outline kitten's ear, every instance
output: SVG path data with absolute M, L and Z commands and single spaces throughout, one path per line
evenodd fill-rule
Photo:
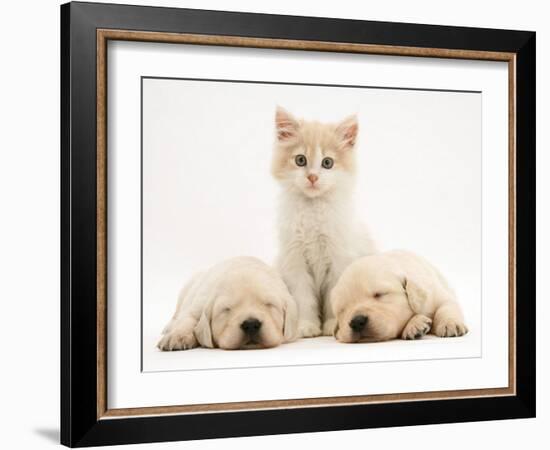
M 275 119 L 277 138 L 278 141 L 283 142 L 288 141 L 296 137 L 298 132 L 299 124 L 297 120 L 287 111 L 278 105 L 276 109 Z
M 338 124 L 336 128 L 336 131 L 340 139 L 340 150 L 347 150 L 353 148 L 356 142 L 358 131 L 358 122 L 356 114 L 348 117 Z

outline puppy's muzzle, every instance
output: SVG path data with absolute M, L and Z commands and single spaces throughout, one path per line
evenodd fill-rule
M 355 332 L 359 333 L 363 331 L 366 327 L 368 322 L 368 317 L 364 315 L 357 315 L 353 317 L 349 323 L 350 328 Z
M 250 337 L 254 337 L 259 333 L 262 323 L 262 322 L 257 319 L 253 318 L 252 318 L 244 320 L 241 324 L 240 327 L 246 335 Z

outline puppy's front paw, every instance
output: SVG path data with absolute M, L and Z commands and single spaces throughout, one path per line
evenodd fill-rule
M 432 324 L 432 320 L 428 317 L 421 314 L 417 314 L 411 318 L 405 327 L 402 333 L 402 339 L 412 340 L 413 339 L 418 339 L 425 335 L 430 331 Z
M 322 335 L 325 336 L 332 336 L 334 335 L 334 331 L 336 324 L 336 319 L 329 319 L 323 323 L 322 331 Z
M 438 321 L 435 325 L 434 330 L 435 334 L 440 337 L 455 337 L 464 335 L 469 331 L 465 324 L 461 321 L 450 318 Z
M 320 336 L 321 334 L 321 327 L 319 322 L 314 322 L 306 320 L 300 320 L 298 326 L 298 337 L 306 338 Z
M 190 331 L 186 329 L 184 330 L 180 330 L 176 329 L 171 331 L 163 336 L 157 345 L 158 348 L 162 351 L 169 351 L 184 350 L 191 349 L 197 347 L 198 343 L 194 335 L 193 330 Z

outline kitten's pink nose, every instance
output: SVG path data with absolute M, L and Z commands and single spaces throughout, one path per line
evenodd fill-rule
M 308 175 L 307 179 L 311 182 L 312 186 L 318 179 L 318 176 L 314 174 L 309 174 L 311 175 Z

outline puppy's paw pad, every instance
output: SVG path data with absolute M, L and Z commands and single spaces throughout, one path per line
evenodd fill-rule
M 298 325 L 298 336 L 303 338 L 314 337 L 320 336 L 322 331 L 320 324 L 310 321 L 300 321 Z
M 164 335 L 157 345 L 158 348 L 162 351 L 170 351 L 185 350 L 195 348 L 198 344 L 196 339 L 193 333 L 186 332 L 182 333 L 175 331 Z
M 329 319 L 323 323 L 323 327 L 322 332 L 323 336 L 332 336 L 334 335 L 334 331 L 336 324 L 336 320 L 334 319 Z
M 442 337 L 455 337 L 462 336 L 468 333 L 468 329 L 464 323 L 460 321 L 456 321 L 452 319 L 448 319 L 439 322 L 436 326 L 434 331 L 437 336 Z
M 402 333 L 402 339 L 411 340 L 420 338 L 429 333 L 431 329 L 432 324 L 432 320 L 426 316 L 419 314 L 410 319 L 404 329 Z

